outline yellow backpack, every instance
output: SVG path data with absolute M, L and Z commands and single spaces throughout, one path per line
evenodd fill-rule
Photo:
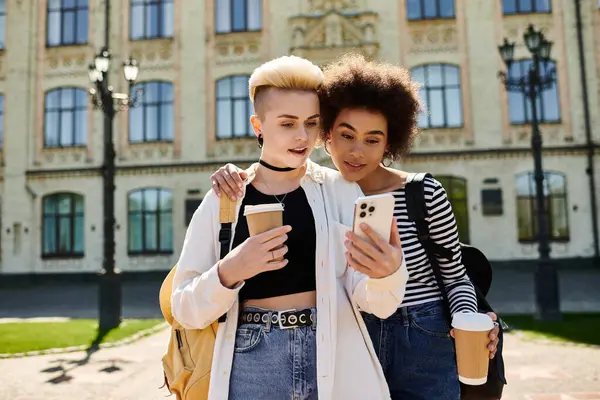
M 175 394 L 177 400 L 201 400 L 208 399 L 208 394 L 215 341 L 219 322 L 225 322 L 225 315 L 205 329 L 187 329 L 181 326 L 173 317 L 171 311 L 171 298 L 173 279 L 177 266 L 175 265 L 164 280 L 159 293 L 159 300 L 162 313 L 165 319 L 171 326 L 171 333 L 166 354 L 162 357 L 162 362 L 164 374 L 164 384 L 171 394 Z M 221 227 L 219 235 L 221 259 L 228 253 L 231 239 L 231 228 L 236 216 L 236 203 L 231 201 L 225 195 L 220 198 L 220 219 Z

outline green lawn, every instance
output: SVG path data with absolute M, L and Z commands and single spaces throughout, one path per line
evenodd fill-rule
M 140 331 L 156 326 L 165 320 L 159 319 L 146 319 L 140 320 L 134 319 L 124 320 L 119 327 L 108 332 L 98 333 L 98 320 L 82 319 L 76 319 L 63 322 L 34 322 L 0 323 L 0 353 L 19 353 L 23 352 L 84 345 L 89 346 L 94 344 L 114 342 L 128 337 Z
M 561 322 L 544 322 L 536 320 L 533 316 L 502 316 L 511 329 L 521 331 L 532 338 L 538 338 L 579 343 L 591 345 L 600 345 L 600 313 L 578 313 L 576 314 L 564 314 Z

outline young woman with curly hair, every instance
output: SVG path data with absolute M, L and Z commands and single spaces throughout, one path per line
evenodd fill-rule
M 428 399 L 459 400 L 460 394 L 454 347 L 441 293 L 437 286 L 432 267 L 418 238 L 415 225 L 408 218 L 404 186 L 408 173 L 384 166 L 389 161 L 398 160 L 407 155 L 417 131 L 417 120 L 422 107 L 419 97 L 419 85 L 412 81 L 407 69 L 380 62 L 372 62 L 359 55 L 351 54 L 342 57 L 324 69 L 324 81 L 319 90 L 321 133 L 321 141 L 336 167 L 345 179 L 358 183 L 365 194 L 392 193 L 396 200 L 395 215 L 409 274 L 404 301 L 392 316 L 382 319 L 368 313 L 363 314 L 371 339 L 378 354 L 393 399 Z M 450 303 L 451 315 L 463 311 L 477 312 L 476 295 L 461 260 L 456 222 L 444 188 L 436 179 L 425 178 L 425 198 L 430 217 L 428 222 L 432 240 L 455 252 L 452 260 L 438 259 Z M 213 186 L 219 192 L 219 188 L 231 197 L 235 197 L 237 185 L 242 179 L 234 166 L 229 164 L 212 175 Z M 346 243 L 348 264 L 360 271 L 360 264 L 354 255 L 357 250 L 353 243 L 354 235 L 349 232 Z M 495 355 L 498 331 L 498 327 L 490 333 L 490 358 Z

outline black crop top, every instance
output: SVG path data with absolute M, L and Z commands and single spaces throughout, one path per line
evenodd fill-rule
M 283 224 L 292 226 L 292 230 L 287 234 L 288 238 L 285 244 L 288 246 L 288 253 L 284 256 L 288 261 L 287 265 L 281 269 L 261 273 L 247 280 L 240 291 L 239 296 L 240 301 L 252 299 L 262 299 L 285 295 L 312 291 L 316 289 L 315 259 L 316 247 L 316 231 L 313 213 L 305 193 L 301 187 L 288 193 L 284 200 Z M 246 187 L 246 194 L 241 205 L 232 245 L 232 249 L 244 242 L 249 236 L 248 226 L 244 214 L 244 206 L 251 205 L 278 203 L 274 196 L 261 193 L 251 184 Z M 280 200 L 285 195 L 276 195 Z

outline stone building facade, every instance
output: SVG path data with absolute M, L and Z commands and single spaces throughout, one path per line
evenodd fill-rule
M 584 98 L 576 2 L 505 0 L 121 0 L 112 2 L 108 40 L 112 58 L 110 82 L 120 93 L 129 91 L 120 63 L 130 55 L 140 61 L 139 87 L 145 90 L 138 108 L 118 114 L 115 121 L 115 145 L 117 153 L 116 204 L 116 261 L 119 269 L 129 272 L 165 271 L 176 261 L 190 216 L 210 187 L 209 173 L 231 160 L 245 166 L 260 155 L 247 121 L 251 108 L 247 98 L 247 78 L 259 64 L 280 55 L 297 54 L 322 65 L 344 52 L 355 51 L 410 68 L 415 78 L 424 82 L 422 93 L 429 111 L 421 117 L 422 131 L 412 155 L 399 166 L 410 171 L 430 171 L 444 183 L 456 212 L 462 239 L 484 250 L 491 259 L 505 263 L 518 263 L 537 258 L 532 195 L 529 110 L 522 96 L 506 93 L 496 74 L 505 68 L 496 48 L 505 37 L 522 45 L 523 30 L 531 23 L 554 42 L 552 53 L 558 84 L 546 92 L 541 103 L 542 128 L 553 256 L 573 266 L 598 256 L 593 233 L 591 187 L 599 198 L 598 182 L 590 185 L 589 173 L 600 174 L 595 157 L 600 130 L 600 5 L 598 0 L 581 0 L 581 35 L 585 59 L 587 102 Z M 102 202 L 103 114 L 92 107 L 88 97 L 88 65 L 105 42 L 105 0 L 8 0 L 0 2 L 1 184 L 0 274 L 98 273 L 102 263 Z M 524 45 L 516 46 L 517 60 L 528 58 Z M 510 73 L 520 74 L 528 62 L 516 62 Z M 312 158 L 327 164 L 326 154 L 317 150 Z

